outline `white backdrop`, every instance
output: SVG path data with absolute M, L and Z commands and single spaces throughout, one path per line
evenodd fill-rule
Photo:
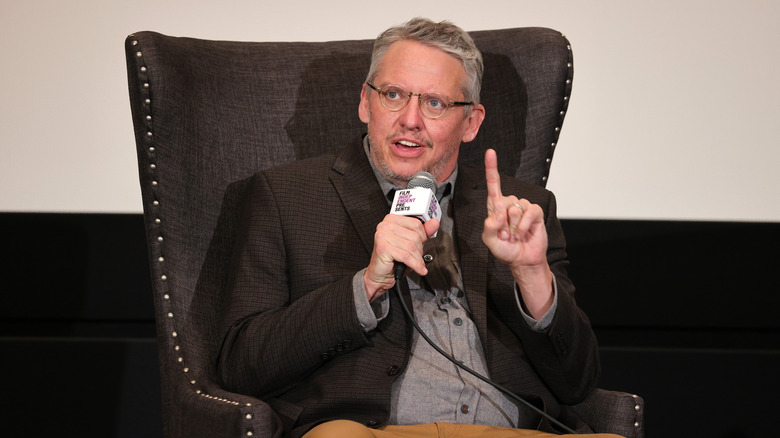
M 468 30 L 544 25 L 561 31 L 572 41 L 575 61 L 574 91 L 548 186 L 559 197 L 560 216 L 565 218 L 780 221 L 780 152 L 775 131 L 780 110 L 780 2 L 754 0 L 732 1 L 686 0 L 629 1 L 624 0 L 560 1 L 481 0 L 477 2 L 400 0 L 391 3 L 308 0 L 262 1 L 145 0 L 123 1 L 89 0 L 54 1 L 34 0 L 0 0 L 0 212 L 66 212 L 139 213 L 141 208 L 123 49 L 124 36 L 140 29 L 208 39 L 306 41 L 373 38 L 383 29 L 417 15 L 451 20 Z M 345 109 L 345 117 L 357 117 L 356 111 Z

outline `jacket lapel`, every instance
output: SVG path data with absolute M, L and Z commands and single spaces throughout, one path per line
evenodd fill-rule
M 352 146 L 343 149 L 338 153 L 332 167 L 330 179 L 367 253 L 371 254 L 373 247 L 373 240 L 377 225 L 389 211 L 389 206 L 382 192 L 362 147 L 362 141 L 356 141 Z
M 459 167 L 453 202 L 453 217 L 463 281 L 467 299 L 474 321 L 483 342 L 483 347 L 487 349 L 488 345 L 483 341 L 487 339 L 487 297 L 486 297 L 489 254 L 489 250 L 481 240 L 482 231 L 487 212 L 486 207 L 487 192 L 484 177 L 478 168 L 461 164 Z

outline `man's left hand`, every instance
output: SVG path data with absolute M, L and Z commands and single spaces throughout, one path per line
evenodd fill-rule
M 497 166 L 497 157 L 494 150 L 488 149 L 485 155 L 485 164 L 488 195 L 487 200 L 487 208 L 488 216 L 485 220 L 482 236 L 482 240 L 498 260 L 509 267 L 519 287 L 526 307 L 532 317 L 539 319 L 549 308 L 553 301 L 552 286 L 552 275 L 547 260 L 547 250 L 548 242 L 543 211 L 539 205 L 530 203 L 527 199 L 519 199 L 515 196 L 504 196 L 501 190 L 500 177 Z

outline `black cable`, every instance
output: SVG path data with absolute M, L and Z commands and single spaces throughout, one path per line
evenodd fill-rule
M 467 372 L 505 394 L 514 400 L 523 404 L 542 416 L 546 418 L 554 424 L 570 434 L 578 434 L 576 432 L 556 419 L 524 399 L 515 394 L 508 389 L 496 383 L 466 366 L 443 350 L 430 339 L 418 325 L 402 297 L 401 287 L 400 285 L 406 266 L 400 263 L 396 263 L 395 268 L 395 275 L 396 283 L 394 289 L 401 306 L 406 317 L 412 324 L 416 330 L 424 339 L 433 348 L 444 357 L 461 369 Z

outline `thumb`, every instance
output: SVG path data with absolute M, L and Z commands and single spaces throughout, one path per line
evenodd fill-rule
M 426 236 L 430 237 L 438 231 L 440 224 L 439 220 L 437 219 L 431 219 L 429 220 L 423 224 L 426 235 Z

